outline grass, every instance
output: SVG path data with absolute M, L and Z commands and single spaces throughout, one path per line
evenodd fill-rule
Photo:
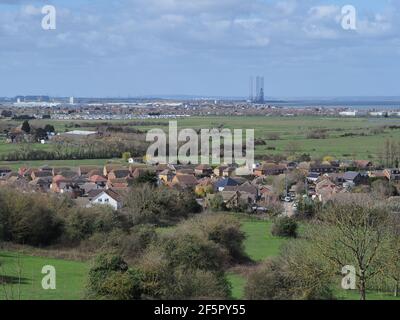
M 286 240 L 282 238 L 272 236 L 271 233 L 272 222 L 253 219 L 246 219 L 242 221 L 242 229 L 245 233 L 247 237 L 244 243 L 246 252 L 250 258 L 254 261 L 261 261 L 267 258 L 277 256 L 279 252 L 282 245 Z
M 332 156 L 338 159 L 349 159 L 353 158 L 377 160 L 382 147 L 382 142 L 386 139 L 400 140 L 400 130 L 396 128 L 391 129 L 387 126 L 399 126 L 399 120 L 380 118 L 373 119 L 365 118 L 349 118 L 306 116 L 298 117 L 256 116 L 234 116 L 230 117 L 222 116 L 213 116 L 209 117 L 191 117 L 178 120 L 179 129 L 190 128 L 196 129 L 207 128 L 214 128 L 222 126 L 229 129 L 255 129 L 255 137 L 265 141 L 267 145 L 257 145 L 255 152 L 256 156 L 280 154 L 286 154 L 288 145 L 292 142 L 296 143 L 296 154 L 307 153 L 314 157 Z M 72 129 L 65 126 L 80 125 L 82 130 L 94 128 L 85 128 L 85 122 L 102 123 L 134 125 L 138 129 L 145 131 L 158 127 L 168 132 L 168 120 L 164 119 L 150 120 L 104 121 L 72 121 L 38 120 L 31 121 L 32 125 L 41 126 L 52 123 L 59 132 Z M 306 134 L 315 129 L 323 129 L 327 131 L 328 137 L 324 139 L 308 139 Z M 0 154 L 6 154 L 11 151 L 17 150 L 20 146 L 6 144 L 3 138 L 0 142 Z M 33 144 L 33 149 L 52 149 L 51 144 Z M 5 120 L 0 120 L 0 125 L 6 123 L 16 126 L 21 123 Z M 269 139 L 271 134 L 277 134 L 278 140 Z M 153 126 L 154 122 L 161 123 L 157 126 Z M 350 132 L 353 136 L 344 136 Z
M 78 300 L 84 298 L 85 282 L 89 267 L 87 263 L 24 255 L 13 252 L 14 253 L 1 251 L 0 254 L 0 276 L 7 276 L 2 283 L 0 281 L 0 300 L 9 299 L 36 300 Z M 46 275 L 41 273 L 42 268 L 47 265 L 55 266 L 56 272 L 56 290 L 44 290 L 41 285 L 42 278 Z M 18 269 L 21 270 L 19 274 Z
M 83 159 L 81 160 L 44 160 L 22 161 L 0 161 L 0 166 L 6 166 L 12 168 L 13 170 L 17 170 L 21 167 L 33 167 L 33 168 L 42 166 L 47 165 L 53 167 L 75 167 L 83 165 L 95 165 L 101 167 L 108 163 L 115 163 L 123 165 L 127 165 L 129 164 L 119 159 Z
M 244 294 L 244 290 L 246 283 L 246 279 L 242 276 L 231 272 L 227 274 L 227 278 L 231 285 L 232 289 L 232 298 L 236 300 L 243 298 Z

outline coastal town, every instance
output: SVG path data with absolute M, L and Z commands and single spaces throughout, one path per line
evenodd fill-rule
M 400 178 L 400 169 L 376 166 L 369 160 L 344 161 L 328 160 L 321 162 L 305 162 L 283 161 L 279 163 L 257 163 L 251 175 L 243 176 L 239 173 L 242 168 L 234 165 L 211 166 L 207 165 L 186 165 L 160 164 L 149 166 L 130 159 L 131 164 L 107 164 L 103 166 L 55 167 L 44 165 L 38 168 L 22 167 L 15 171 L 6 167 L 0 167 L 0 185 L 17 189 L 23 192 L 52 193 L 70 197 L 80 206 L 89 207 L 95 205 L 109 205 L 117 210 L 124 206 L 123 198 L 128 189 L 138 181 L 154 182 L 157 186 L 163 186 L 196 192 L 198 202 L 207 210 L 211 199 L 220 196 L 226 209 L 257 213 L 266 213 L 280 208 L 283 215 L 289 205 L 291 214 L 296 214 L 298 202 L 311 201 L 325 203 L 332 201 L 340 201 L 341 196 L 352 192 L 367 193 L 371 191 L 371 184 L 378 182 L 396 187 Z M 393 191 L 393 197 L 398 194 L 397 187 Z

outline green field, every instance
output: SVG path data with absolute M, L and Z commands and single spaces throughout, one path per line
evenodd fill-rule
M 114 163 L 124 165 L 128 165 L 121 160 L 117 159 L 84 159 L 82 160 L 45 160 L 23 161 L 0 161 L 0 166 L 7 166 L 13 169 L 13 170 L 17 170 L 21 167 L 30 167 L 35 168 L 47 165 L 53 167 L 75 167 L 85 165 L 94 165 L 102 167 L 106 164 L 110 163 Z
M 37 257 L 14 253 L 6 252 L 0 252 L 0 274 L 2 278 L 0 282 L 0 300 L 8 299 L 39 300 L 76 300 L 84 298 L 84 294 L 86 277 L 89 267 L 86 263 L 57 259 Z M 44 276 L 41 272 L 42 268 L 47 265 L 55 266 L 56 272 L 56 290 L 44 290 L 41 285 L 41 281 Z
M 382 147 L 382 142 L 386 139 L 394 139 L 400 141 L 400 128 L 395 127 L 390 130 L 389 126 L 400 126 L 400 119 L 378 118 L 336 118 L 311 116 L 297 117 L 241 116 L 226 117 L 211 116 L 213 117 L 191 117 L 177 120 L 180 129 L 187 128 L 196 129 L 222 127 L 232 129 L 254 129 L 256 138 L 266 141 L 266 145 L 256 145 L 256 155 L 287 154 L 290 142 L 296 142 L 296 153 L 308 153 L 314 157 L 320 157 L 329 155 L 339 159 L 349 158 L 370 159 L 377 159 Z M 158 127 L 168 131 L 168 120 L 162 119 L 153 119 L 149 120 L 113 121 L 91 121 L 91 123 L 98 124 L 107 122 L 111 124 L 122 124 L 146 131 L 154 128 L 154 123 L 160 123 Z M 44 120 L 33 120 L 32 125 L 43 126 L 49 123 L 54 125 L 58 131 L 63 132 L 67 130 L 73 130 L 73 125 L 78 125 L 80 130 L 88 129 L 93 130 L 94 127 L 84 127 L 89 121 L 66 121 Z M 310 130 L 326 129 L 327 139 L 311 139 L 306 136 Z M 6 145 L 4 141 L 0 141 L 0 154 L 16 150 L 17 145 Z M 52 145 L 45 145 L 35 144 L 33 148 L 49 149 Z M 17 125 L 19 123 L 8 121 L 9 124 Z M 271 134 L 275 135 L 275 140 L 271 140 Z M 142 125 L 148 121 L 149 125 Z

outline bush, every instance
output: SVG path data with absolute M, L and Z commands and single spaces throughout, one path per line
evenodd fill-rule
M 183 262 L 175 257 L 184 251 L 178 249 L 179 253 L 166 255 L 164 249 L 159 246 L 151 246 L 142 257 L 137 265 L 142 275 L 142 286 L 145 297 L 151 299 L 224 299 L 230 298 L 230 286 L 222 270 L 217 271 L 197 269 L 195 265 L 189 265 L 189 268 L 184 267 L 188 265 L 187 261 Z M 195 249 L 190 256 L 198 261 Z M 173 256 L 172 261 L 169 259 Z
M 259 300 L 332 300 L 333 296 L 331 288 L 333 279 L 335 279 L 335 269 L 324 261 L 309 242 L 300 240 L 295 240 L 284 247 L 280 256 L 272 260 L 267 261 L 251 274 L 245 287 L 245 295 L 246 299 Z
M 273 236 L 284 237 L 289 237 L 296 238 L 297 236 L 298 223 L 292 218 L 286 217 L 281 217 L 283 218 L 278 218 L 273 225 L 272 228 L 271 232 Z
M 142 224 L 169 225 L 178 221 L 183 218 L 187 218 L 192 213 L 196 213 L 200 212 L 201 208 L 192 193 L 185 191 L 181 191 L 165 187 L 156 188 L 149 185 L 145 185 L 133 188 L 126 197 L 126 207 L 125 211 L 130 220 L 133 225 Z
M 87 287 L 87 294 L 89 298 L 104 299 L 127 300 L 140 299 L 142 293 L 141 280 L 141 275 L 139 271 L 135 270 L 129 270 L 127 263 L 119 255 L 107 254 L 101 254 L 95 259 L 94 263 L 89 272 Z
M 174 268 L 181 268 L 185 270 L 194 270 L 199 269 L 203 270 L 216 271 L 222 270 L 227 261 L 228 257 L 226 250 L 219 246 L 214 242 L 210 241 L 199 235 L 193 234 L 181 234 L 177 233 L 160 240 L 165 253 L 165 256 L 169 262 L 170 266 Z
M 275 261 L 267 261 L 253 273 L 251 273 L 246 284 L 245 289 L 245 295 L 246 299 L 253 300 L 286 300 L 290 298 L 290 295 L 287 291 L 287 285 L 286 280 L 283 274 L 280 270 L 279 267 Z
M 31 245 L 48 245 L 54 242 L 61 236 L 63 228 L 62 220 L 57 216 L 55 210 L 49 205 L 49 201 L 43 195 L 21 193 L 10 189 L 0 190 L 0 196 L 2 205 L 0 208 L 0 226 L 2 240 Z
M 198 233 L 202 234 L 204 238 L 212 241 L 224 248 L 229 253 L 229 259 L 233 262 L 241 262 L 244 260 L 249 260 L 245 252 L 243 243 L 246 237 L 244 233 L 241 229 L 241 223 L 235 218 L 226 214 L 206 214 L 194 218 L 185 222 L 178 226 L 177 231 L 181 234 L 187 233 L 190 234 Z

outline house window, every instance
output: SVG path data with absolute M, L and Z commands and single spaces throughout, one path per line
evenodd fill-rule
M 98 199 L 98 202 L 103 202 L 103 200 L 102 199 Z
M 105 202 L 108 203 L 109 201 L 109 199 L 105 199 Z

